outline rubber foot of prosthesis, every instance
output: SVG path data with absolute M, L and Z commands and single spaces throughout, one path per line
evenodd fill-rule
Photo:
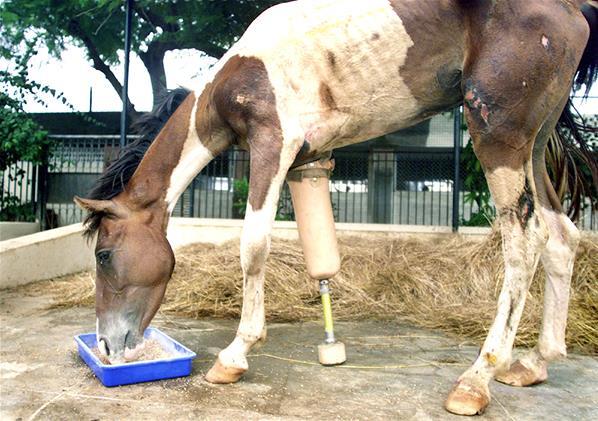
M 318 355 L 320 364 L 327 366 L 331 366 L 343 364 L 346 360 L 345 345 L 341 342 L 335 342 L 333 343 L 325 343 L 318 345 Z

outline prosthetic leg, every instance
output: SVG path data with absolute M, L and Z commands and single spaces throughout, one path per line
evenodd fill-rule
M 329 179 L 334 166 L 334 161 L 328 156 L 317 161 L 304 164 L 290 170 L 287 176 L 287 181 L 290 189 L 299 235 L 305 258 L 308 273 L 310 277 L 319 281 L 323 310 L 325 330 L 325 341 L 318 346 L 319 362 L 324 365 L 336 365 L 344 363 L 346 359 L 345 348 L 344 344 L 335 340 L 330 300 L 329 279 L 338 273 L 340 269 L 340 262 L 329 190 Z

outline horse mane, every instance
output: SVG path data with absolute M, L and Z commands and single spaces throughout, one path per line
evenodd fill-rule
M 556 128 L 556 136 L 553 136 L 548 149 L 549 159 L 556 191 L 562 201 L 565 191 L 569 192 L 571 201 L 568 211 L 569 216 L 575 221 L 578 217 L 583 206 L 582 197 L 590 197 L 591 207 L 598 207 L 598 193 L 596 187 L 598 183 L 598 165 L 597 158 L 598 152 L 589 143 L 589 134 L 598 132 L 598 128 L 590 126 L 574 106 L 571 97 L 561 115 Z M 598 78 L 598 8 L 592 3 L 587 3 L 582 6 L 581 10 L 590 27 L 590 35 L 575 76 L 572 95 L 585 85 L 585 90 L 582 96 L 587 99 L 591 88 Z M 581 169 L 587 168 L 587 172 Z
M 95 200 L 106 200 L 111 199 L 124 191 L 125 187 L 132 177 L 148 149 L 162 128 L 177 108 L 191 92 L 184 88 L 178 88 L 166 92 L 152 111 L 144 114 L 135 120 L 131 126 L 132 132 L 138 135 L 136 139 L 124 147 L 119 153 L 116 159 L 112 161 L 93 185 L 86 197 Z M 85 229 L 84 234 L 87 238 L 92 238 L 99 228 L 101 219 L 105 216 L 105 212 L 89 211 L 84 220 Z

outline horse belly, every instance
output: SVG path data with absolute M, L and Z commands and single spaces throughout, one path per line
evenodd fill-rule
M 243 55 L 257 56 L 264 61 L 276 95 L 277 109 L 286 138 L 302 136 L 311 144 L 312 150 L 325 150 L 365 140 L 409 126 L 420 120 L 422 108 L 400 75 L 400 69 L 405 64 L 408 50 L 414 45 L 401 19 L 387 0 L 350 1 L 313 1 L 307 0 L 278 6 L 256 21 L 241 40 L 239 48 Z

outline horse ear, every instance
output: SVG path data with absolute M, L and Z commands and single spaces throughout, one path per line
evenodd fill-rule
M 119 204 L 112 200 L 98 200 L 82 198 L 74 195 L 73 201 L 81 208 L 90 212 L 100 212 L 121 217 L 126 217 L 126 213 Z

